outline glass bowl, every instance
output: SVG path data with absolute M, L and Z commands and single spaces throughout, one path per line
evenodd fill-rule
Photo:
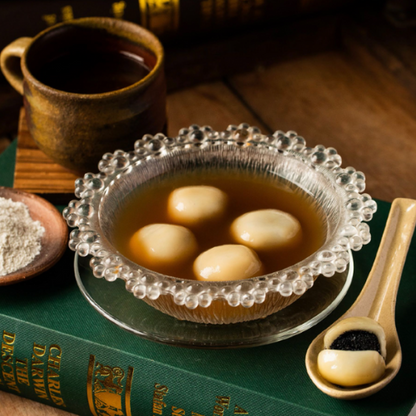
M 91 255 L 90 266 L 95 277 L 112 282 L 118 279 L 124 279 L 126 290 L 158 310 L 182 320 L 215 324 L 224 324 L 248 321 L 263 318 L 288 306 L 310 289 L 319 275 L 330 277 L 346 270 L 350 259 L 349 250 L 357 251 L 371 240 L 369 226 L 365 223 L 370 220 L 377 208 L 376 202 L 365 192 L 365 175 L 351 167 L 341 168 L 341 158 L 335 149 L 322 146 L 307 147 L 304 138 L 291 131 L 284 133 L 278 130 L 272 135 L 263 135 L 258 128 L 242 124 L 220 132 L 194 125 L 180 131 L 174 138 L 158 134 L 154 136 L 146 135 L 135 143 L 134 150 L 127 152 L 121 150 L 104 154 L 98 166 L 99 174 L 87 173 L 75 182 L 75 196 L 80 199 L 71 201 L 62 213 L 70 227 L 77 227 L 70 234 L 69 247 L 83 257 Z M 325 238 L 319 250 L 290 267 L 264 275 L 243 280 L 225 281 L 201 281 L 182 279 L 155 272 L 135 263 L 120 253 L 114 246 L 115 219 L 131 195 L 154 178 L 186 172 L 192 172 L 202 167 L 246 172 L 282 183 L 302 193 L 318 209 L 324 228 Z

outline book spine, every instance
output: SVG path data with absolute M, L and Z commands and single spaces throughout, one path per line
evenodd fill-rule
M 200 32 L 210 32 L 232 30 L 236 28 L 263 23 L 271 23 L 284 17 L 340 8 L 353 4 L 356 0 L 339 0 L 335 2 L 328 0 L 138 0 L 140 8 L 139 23 L 161 37 L 165 37 Z
M 355 0 L 340 0 L 335 3 L 329 0 L 88 0 L 40 0 L 34 1 L 22 0 L 18 1 L 2 0 L 0 4 L 0 25 L 2 29 L 0 39 L 0 49 L 17 38 L 24 36 L 33 36 L 50 26 L 76 18 L 96 16 L 112 17 L 128 20 L 139 24 L 147 28 L 163 39 L 168 40 L 175 36 L 199 32 L 209 32 L 264 22 L 271 22 L 278 18 L 299 14 L 323 10 L 328 10 L 354 4 Z
M 1 353 L 0 358 L 0 389 L 71 412 L 81 416 L 130 416 L 134 415 L 163 416 L 207 416 L 295 414 L 299 416 L 310 415 L 311 411 L 286 402 L 215 379 L 215 362 L 212 377 L 207 377 L 134 355 L 102 345 L 5 316 L 0 314 Z M 242 378 L 246 370 L 240 369 Z

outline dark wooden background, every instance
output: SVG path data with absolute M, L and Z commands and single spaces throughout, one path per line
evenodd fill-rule
M 343 159 L 343 166 L 351 166 L 365 173 L 368 193 L 375 198 L 390 201 L 397 197 L 416 198 L 416 32 L 412 7 L 386 15 L 385 7 L 378 4 L 364 10 L 356 8 L 310 16 L 294 17 L 264 28 L 241 32 L 224 37 L 218 36 L 166 45 L 166 69 L 169 88 L 168 102 L 169 134 L 176 135 L 179 129 L 193 124 L 208 125 L 221 131 L 229 125 L 244 122 L 257 126 L 265 132 L 295 130 L 306 139 L 308 146 L 320 144 L 335 147 Z M 0 79 L 0 152 L 16 136 L 21 97 L 10 89 L 4 81 Z M 40 416 L 63 415 L 67 413 L 5 393 L 0 392 L 0 416 Z

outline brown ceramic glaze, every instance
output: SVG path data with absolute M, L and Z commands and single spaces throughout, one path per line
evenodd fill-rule
M 133 146 L 134 141 L 146 134 L 155 134 L 166 129 L 166 91 L 163 67 L 164 54 L 162 46 L 155 36 L 141 27 L 129 22 L 110 18 L 85 18 L 59 24 L 42 32 L 34 38 L 20 38 L 5 48 L 1 54 L 1 69 L 13 87 L 23 95 L 29 130 L 40 149 L 56 162 L 65 167 L 78 173 L 96 170 L 98 162 L 104 153 L 120 149 L 127 149 Z M 38 75 L 44 65 L 57 57 L 64 51 L 70 53 L 86 46 L 90 48 L 104 48 L 109 50 L 125 52 L 140 56 L 150 71 L 147 75 L 128 86 L 107 92 L 91 93 L 74 93 L 52 88 L 47 81 L 41 82 Z M 72 76 L 69 70 L 67 77 Z
M 61 214 L 51 203 L 36 195 L 13 189 L 4 187 L 0 187 L 0 197 L 10 199 L 15 202 L 22 202 L 28 207 L 31 218 L 36 221 L 39 221 L 46 230 L 41 240 L 41 251 L 30 264 L 19 270 L 4 276 L 0 276 L 0 286 L 13 284 L 30 279 L 42 273 L 50 268 L 61 258 L 67 247 L 68 233 L 68 228 Z

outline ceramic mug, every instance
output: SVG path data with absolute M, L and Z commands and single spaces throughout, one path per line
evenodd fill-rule
M 78 173 L 96 170 L 98 162 L 104 153 L 131 148 L 134 142 L 145 134 L 154 134 L 166 130 L 166 90 L 163 66 L 164 52 L 159 40 L 150 32 L 131 22 L 109 18 L 94 17 L 74 20 L 62 23 L 47 29 L 33 38 L 21 38 L 14 41 L 1 52 L 0 61 L 3 73 L 12 86 L 22 94 L 29 130 L 40 149 L 54 161 L 63 166 Z

